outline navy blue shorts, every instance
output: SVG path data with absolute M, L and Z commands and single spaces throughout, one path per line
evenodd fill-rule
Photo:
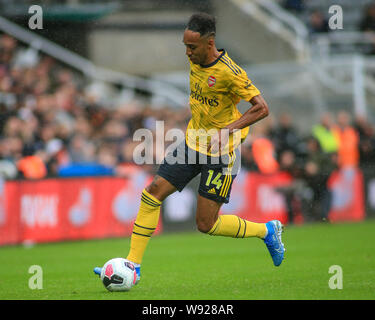
M 201 174 L 198 194 L 204 197 L 222 203 L 228 203 L 232 184 L 240 168 L 241 159 L 240 158 L 240 153 L 238 149 L 226 155 L 219 157 L 215 157 L 207 156 L 188 147 L 185 141 L 175 148 L 171 153 L 167 154 L 159 168 L 156 174 L 168 180 L 180 193 L 190 181 L 199 174 Z

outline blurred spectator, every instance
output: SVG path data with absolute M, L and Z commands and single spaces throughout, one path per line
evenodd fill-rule
M 375 3 L 372 3 L 366 7 L 360 21 L 359 26 L 359 30 L 365 32 L 375 32 Z
M 277 172 L 279 167 L 275 155 L 274 148 L 272 144 L 271 140 L 265 137 L 260 137 L 253 142 L 252 149 L 254 160 L 260 172 L 265 174 L 269 174 Z
M 18 170 L 21 176 L 27 179 L 41 179 L 47 176 L 47 170 L 44 157 L 44 153 L 42 152 L 38 152 L 34 154 L 26 154 L 19 160 L 17 164 Z
M 49 141 L 48 141 L 44 149 L 46 153 L 46 159 L 47 175 L 51 177 L 55 177 L 58 176 L 58 171 L 59 167 L 67 163 L 68 159 L 66 151 L 63 144 L 62 140 L 58 139 L 59 138 L 55 138 Z
M 337 116 L 337 125 L 333 127 L 333 132 L 338 142 L 338 163 L 340 167 L 357 167 L 359 162 L 359 152 L 358 147 L 359 141 L 358 134 L 355 129 L 351 125 L 351 118 L 350 114 L 344 111 L 340 111 Z
M 375 54 L 375 4 L 374 2 L 367 6 L 366 6 L 360 21 L 359 25 L 359 29 L 360 31 L 369 33 L 369 36 L 371 40 L 371 43 L 368 54 Z
M 17 49 L 17 42 L 15 39 L 8 35 L 4 34 L 2 34 L 0 40 L 0 61 L 5 64 L 1 67 L 9 70 L 10 65 L 12 62 L 13 57 L 16 55 Z
M 257 167 L 254 160 L 252 151 L 252 147 L 250 143 L 245 140 L 245 141 L 241 146 L 241 167 L 248 171 L 256 171 L 257 169 Z
M 338 142 L 333 130 L 332 131 L 333 123 L 332 116 L 329 112 L 324 112 L 321 117 L 319 124 L 313 126 L 312 133 L 313 131 L 313 137 L 317 139 L 323 152 L 328 153 L 333 153 L 338 151 Z
M 331 207 L 331 201 L 332 195 L 327 183 L 330 176 L 336 167 L 334 160 L 335 154 L 333 153 L 327 153 L 322 151 L 319 141 L 313 137 L 307 139 L 307 154 L 304 167 L 304 180 L 311 193 L 305 193 L 305 200 L 310 196 L 310 209 L 305 204 L 304 216 L 310 218 L 310 220 L 317 220 L 326 221 Z
M 75 134 L 70 141 L 68 149 L 68 153 L 70 158 L 70 162 L 75 163 L 86 163 L 93 162 L 94 160 L 96 150 L 94 144 L 81 134 Z
M 325 33 L 330 31 L 328 24 L 328 22 L 323 13 L 319 10 L 315 10 L 310 14 L 309 19 L 308 28 L 311 34 L 321 33 Z
M 298 134 L 296 129 L 293 124 L 291 115 L 285 112 L 280 115 L 279 120 L 277 127 L 271 130 L 271 138 L 273 143 L 275 147 L 278 158 L 280 158 L 281 153 L 286 150 L 291 150 L 295 154 L 300 153 L 299 146 L 300 138 Z
M 285 9 L 290 10 L 297 13 L 303 12 L 305 9 L 305 0 L 282 0 L 281 4 Z
M 286 173 L 287 173 L 291 176 L 292 180 L 290 184 L 276 188 L 276 190 L 283 194 L 285 198 L 286 207 L 288 216 L 288 223 L 293 224 L 297 215 L 300 210 L 300 194 L 303 189 L 303 182 L 300 178 L 301 174 L 299 166 L 298 166 L 295 154 L 292 150 L 285 149 L 281 152 L 279 161 L 280 163 L 280 171 Z
M 252 133 L 252 155 L 255 164 L 260 173 L 269 174 L 276 173 L 279 169 L 279 165 L 277 161 L 276 156 L 275 148 L 271 140 L 268 136 L 267 122 L 263 122 L 265 123 L 260 123 L 255 127 Z
M 103 144 L 98 148 L 97 155 L 97 163 L 105 167 L 114 169 L 116 167 L 118 159 L 117 156 L 117 151 L 115 146 L 107 144 Z
M 360 116 L 356 117 L 354 126 L 359 135 L 359 149 L 360 165 L 365 167 L 369 167 L 373 166 L 375 157 L 375 131 L 373 126 L 369 122 L 367 118 Z
M 0 160 L 0 177 L 4 179 L 12 179 L 16 178 L 18 174 L 18 170 L 14 163 L 8 160 Z

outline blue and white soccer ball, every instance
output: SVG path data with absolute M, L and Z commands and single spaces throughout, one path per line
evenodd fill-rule
M 107 290 L 112 291 L 128 291 L 132 288 L 136 281 L 137 276 L 135 268 L 133 264 L 127 260 L 123 258 L 115 258 L 106 262 L 102 268 L 100 277 L 103 284 Z

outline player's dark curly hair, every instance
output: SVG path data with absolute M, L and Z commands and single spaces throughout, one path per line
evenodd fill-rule
M 200 12 L 202 13 L 196 13 L 191 16 L 189 20 L 187 25 L 187 29 L 195 32 L 199 32 L 201 36 L 213 35 L 214 36 L 216 32 L 216 21 L 215 17 L 206 13 Z

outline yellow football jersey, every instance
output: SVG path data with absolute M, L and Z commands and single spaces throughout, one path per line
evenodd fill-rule
M 202 153 L 214 156 L 218 156 L 219 154 L 210 154 L 207 149 L 211 134 L 216 130 L 219 130 L 243 116 L 237 108 L 237 105 L 241 99 L 249 101 L 255 96 L 260 94 L 259 90 L 254 86 L 244 70 L 235 63 L 227 54 L 225 50 L 221 49 L 219 58 L 209 65 L 205 65 L 193 64 L 190 60 L 190 96 L 189 100 L 192 116 L 187 128 L 186 135 L 186 141 L 189 147 Z M 238 146 L 247 135 L 249 131 L 249 126 L 240 130 L 233 140 L 233 134 L 230 135 L 230 140 L 222 154 L 228 153 Z

